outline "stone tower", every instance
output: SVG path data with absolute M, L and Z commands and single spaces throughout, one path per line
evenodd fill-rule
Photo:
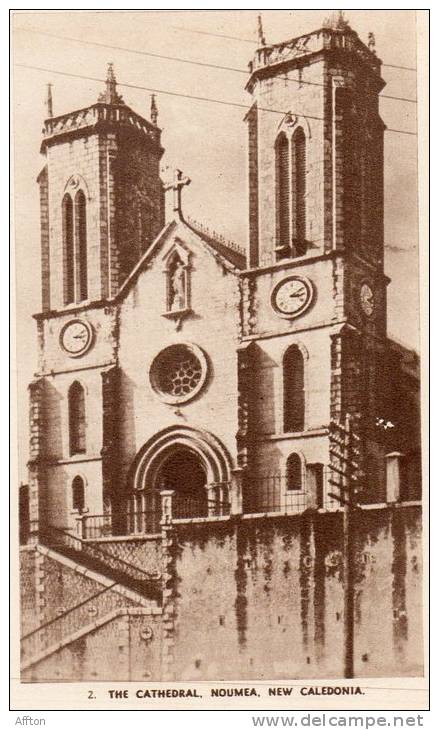
M 380 358 L 384 357 L 386 330 L 386 286 L 388 282 L 383 270 L 383 139 L 385 127 L 379 115 L 379 94 L 384 85 L 373 42 L 366 46 L 351 28 L 341 11 L 330 16 L 320 30 L 269 46 L 260 28 L 259 47 L 249 67 L 250 75 L 246 87 L 254 101 L 246 117 L 249 139 L 249 298 L 251 305 L 248 333 L 261 348 L 258 383 L 262 383 L 255 418 L 256 438 L 282 436 L 282 444 L 299 450 L 306 464 L 311 459 L 328 465 L 327 445 L 317 455 L 322 426 L 349 413 L 360 418 L 367 463 L 384 462 L 382 449 L 377 445 L 375 423 L 380 406 Z M 284 353 L 286 345 L 302 350 L 299 383 L 295 386 L 303 395 L 295 396 L 305 417 L 286 424 L 285 409 L 295 409 L 298 403 L 287 404 L 284 386 L 276 384 L 276 367 L 288 368 Z M 383 484 L 383 471 L 371 478 L 375 485 Z M 259 451 L 260 461 L 270 465 L 270 456 Z M 330 379 L 325 381 L 325 361 Z M 268 392 L 275 404 L 268 405 Z M 255 333 L 263 333 L 260 342 Z
M 379 116 L 379 94 L 385 84 L 380 75 L 381 62 L 373 51 L 364 45 L 342 15 L 328 18 L 321 30 L 274 45 L 260 47 L 250 65 L 250 77 L 246 87 L 253 98 L 253 105 L 247 117 L 249 132 L 250 244 L 250 266 L 263 265 L 305 254 L 315 256 L 335 249 L 356 251 L 376 265 L 382 264 L 383 215 L 382 184 L 384 126 Z M 300 189 L 301 168 L 307 176 L 305 190 Z M 283 175 L 291 179 L 284 191 Z
M 113 296 L 148 246 L 164 225 L 164 195 L 159 173 L 159 164 L 163 151 L 160 141 L 161 131 L 157 126 L 157 112 L 154 99 L 151 123 L 129 108 L 118 93 L 112 64 L 109 63 L 105 90 L 94 105 L 53 118 L 51 92 L 47 105 L 49 117 L 44 124 L 41 151 L 48 161 L 39 176 L 41 209 L 42 263 L 42 311 L 55 310 L 84 301 L 101 301 Z

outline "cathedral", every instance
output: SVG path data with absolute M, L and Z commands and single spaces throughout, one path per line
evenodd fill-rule
M 160 681 L 422 675 L 421 489 L 418 356 L 387 336 L 386 289 L 390 282 L 384 271 L 384 125 L 379 114 L 379 95 L 385 84 L 373 41 L 365 45 L 340 13 L 313 32 L 269 46 L 261 33 L 246 85 L 250 101 L 245 120 L 248 138 L 248 240 L 235 245 L 187 216 L 184 200 L 189 171 L 176 170 L 173 181 L 161 181 L 159 164 L 164 151 L 157 101 L 153 96 L 148 120 L 129 107 L 119 92 L 112 63 L 108 67 L 105 89 L 89 107 L 53 117 L 50 89 L 41 145 L 44 165 L 38 177 L 41 223 L 41 310 L 35 314 L 39 354 L 38 371 L 30 387 L 30 452 L 28 484 L 20 488 L 22 681 L 141 680 Z M 173 217 L 165 220 L 165 194 L 173 197 Z

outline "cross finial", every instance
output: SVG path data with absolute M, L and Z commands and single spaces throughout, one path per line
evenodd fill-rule
M 118 104 L 123 103 L 122 96 L 118 94 L 116 90 L 117 84 L 114 69 L 113 63 L 109 62 L 107 65 L 106 84 L 106 88 L 105 92 L 101 93 L 98 98 L 98 101 L 108 104 Z
M 189 185 L 191 181 L 189 177 L 183 176 L 182 170 L 176 169 L 174 175 L 174 182 L 169 184 L 165 186 L 165 191 L 172 190 L 174 191 L 174 203 L 173 208 L 174 212 L 177 212 L 179 217 L 182 218 L 182 188 L 187 185 Z
M 260 46 L 265 46 L 266 42 L 265 37 L 263 32 L 262 19 L 261 14 L 259 14 L 258 17 L 258 41 Z
M 153 93 L 151 96 L 151 103 L 150 114 L 151 122 L 155 125 L 157 125 L 158 113 L 158 108 L 156 102 L 155 96 Z
M 53 117 L 53 109 L 52 88 L 52 84 L 48 82 L 47 87 L 46 105 L 47 111 L 47 117 L 49 118 Z

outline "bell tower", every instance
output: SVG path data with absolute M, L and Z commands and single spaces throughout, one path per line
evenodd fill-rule
M 251 267 L 266 266 L 282 260 L 322 254 L 332 250 L 350 250 L 379 266 L 382 262 L 383 230 L 383 124 L 379 116 L 379 94 L 385 84 L 380 76 L 381 61 L 376 57 L 372 33 L 367 47 L 350 27 L 341 11 L 327 19 L 320 30 L 278 44 L 268 45 L 260 27 L 259 40 L 260 46 L 249 66 L 250 75 L 246 88 L 254 100 L 247 117 L 249 137 L 249 166 L 250 222 L 249 261 Z
M 46 164 L 39 176 L 41 213 L 42 271 L 42 312 L 55 311 L 68 306 L 105 300 L 114 296 L 139 259 L 164 225 L 164 192 L 159 173 L 159 165 L 163 150 L 160 140 L 161 131 L 157 125 L 158 111 L 154 97 L 151 102 L 151 121 L 146 120 L 127 106 L 118 91 L 112 63 L 108 67 L 105 89 L 91 106 L 59 116 L 53 116 L 52 90 L 49 85 L 47 101 L 48 118 L 44 122 L 41 152 L 46 156 Z
M 331 15 L 318 30 L 270 46 L 259 22 L 259 47 L 249 67 L 250 74 L 246 88 L 254 100 L 246 118 L 248 127 L 249 219 L 248 271 L 244 275 L 249 306 L 245 333 L 256 353 L 254 442 L 259 441 L 256 470 L 284 471 L 291 454 L 299 455 L 305 465 L 321 465 L 329 474 L 329 422 L 343 420 L 348 413 L 360 424 L 365 463 L 372 463 L 371 454 L 384 465 L 383 449 L 377 438 L 375 423 L 380 414 L 384 384 L 380 381 L 386 349 L 386 288 L 388 281 L 383 269 L 383 140 L 385 127 L 379 115 L 379 95 L 384 86 L 373 33 L 365 45 L 339 11 Z M 382 475 L 371 478 L 375 498 L 381 497 Z

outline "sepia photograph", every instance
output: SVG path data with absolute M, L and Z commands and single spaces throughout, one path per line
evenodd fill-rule
M 72 685 L 71 710 L 110 705 L 110 709 L 210 708 L 221 709 L 295 702 L 306 708 L 427 708 L 425 514 L 428 494 L 422 336 L 420 265 L 429 252 L 419 206 L 420 120 L 428 112 L 419 85 L 428 48 L 428 10 L 34 10 L 12 11 L 13 230 L 17 369 L 17 481 L 12 486 L 12 544 L 20 593 L 16 642 L 21 658 L 11 677 L 18 707 L 62 707 L 59 686 Z

